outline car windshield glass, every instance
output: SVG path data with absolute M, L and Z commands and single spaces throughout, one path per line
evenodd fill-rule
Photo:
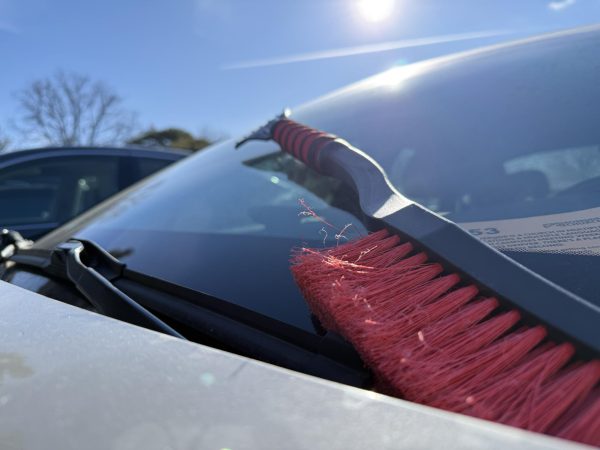
M 295 119 L 344 137 L 355 146 L 367 151 L 383 166 L 394 184 L 403 194 L 464 227 L 468 231 L 543 275 L 585 297 L 599 301 L 597 284 L 593 282 L 600 252 L 600 130 L 596 121 L 600 114 L 600 58 L 593 35 L 582 33 L 551 42 L 539 41 L 457 59 L 444 59 L 391 70 L 312 103 L 297 112 Z
M 396 69 L 294 111 L 294 120 L 338 135 L 377 158 L 402 193 L 458 223 L 482 238 L 512 243 L 501 250 L 550 279 L 580 295 L 598 302 L 595 274 L 598 256 L 577 250 L 583 245 L 568 244 L 567 251 L 551 245 L 563 231 L 544 237 L 544 248 L 531 249 L 513 236 L 524 226 L 518 222 L 512 235 L 504 235 L 504 221 L 576 213 L 600 207 L 600 170 L 599 133 L 595 118 L 600 117 L 599 55 L 595 42 L 584 34 L 558 42 L 552 52 L 535 51 L 537 43 L 501 50 L 462 62 L 441 62 Z M 136 271 L 208 293 L 306 329 L 313 327 L 308 310 L 289 272 L 290 253 L 295 246 L 326 246 L 365 233 L 356 199 L 349 190 L 335 180 L 316 175 L 294 159 L 281 153 L 273 142 L 252 142 L 235 152 L 231 140 L 194 155 L 39 242 L 39 246 L 48 246 L 70 237 L 95 241 Z M 568 239 L 583 240 L 589 235 L 575 227 Z M 574 219 L 537 221 L 535 227 L 550 223 L 571 223 Z M 301 199 L 315 214 L 298 205 Z
M 319 176 L 288 155 L 278 152 L 276 145 L 263 143 L 253 144 L 237 152 L 227 143 L 191 156 L 186 162 L 152 178 L 140 188 L 125 197 L 106 212 L 102 219 L 75 233 L 77 237 L 95 241 L 134 270 L 221 298 L 308 330 L 315 330 L 306 306 L 295 286 L 288 269 L 292 247 L 333 245 L 366 232 L 358 216 L 357 203 L 352 193 L 337 180 Z M 58 239 L 55 233 L 43 241 Z
M 404 195 L 457 222 L 514 218 L 551 214 L 596 207 L 600 205 L 600 135 L 598 120 L 600 113 L 599 58 L 595 41 L 584 34 L 552 44 L 552 52 L 535 51 L 540 43 L 483 54 L 463 65 L 456 61 L 419 64 L 392 70 L 312 104 L 300 111 L 299 119 L 343 137 L 375 157 L 385 169 L 391 180 Z

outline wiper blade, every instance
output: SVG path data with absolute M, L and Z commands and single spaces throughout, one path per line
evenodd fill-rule
M 125 266 L 97 245 L 89 241 L 69 240 L 59 245 L 44 257 L 35 255 L 35 249 L 31 253 L 24 251 L 13 255 L 10 260 L 19 263 L 40 268 L 46 272 L 68 279 L 95 308 L 101 314 L 136 325 L 173 336 L 178 338 L 185 339 L 181 334 L 119 289 L 113 285 L 111 281 L 121 276 Z
M 8 259 L 16 264 L 36 268 L 51 276 L 68 280 L 94 305 L 99 312 L 111 317 L 178 337 L 183 336 L 149 311 L 154 311 L 186 330 L 193 341 L 198 333 L 230 351 L 236 351 L 243 355 L 323 378 L 356 386 L 367 386 L 370 382 L 370 374 L 352 347 L 333 333 L 329 332 L 322 336 L 307 333 L 292 326 L 205 293 L 189 289 L 133 271 L 96 244 L 85 240 L 69 240 L 50 250 L 33 248 L 20 250 Z M 128 296 L 138 299 L 139 303 Z
M 369 386 L 371 380 L 371 375 L 352 346 L 335 333 L 327 332 L 322 335 L 310 333 L 272 318 L 202 292 L 190 289 L 128 270 L 125 276 L 115 282 L 122 290 L 137 298 L 153 310 L 196 332 L 227 351 L 233 351 L 242 355 L 319 377 L 359 387 Z

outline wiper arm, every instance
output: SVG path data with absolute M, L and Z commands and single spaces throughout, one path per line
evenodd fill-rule
M 167 324 L 113 285 L 111 281 L 121 276 L 125 266 L 120 262 L 98 246 L 88 241 L 70 240 L 59 245 L 45 257 L 40 258 L 26 251 L 14 254 L 9 260 L 23 264 L 37 267 L 45 271 L 69 280 L 96 309 L 101 314 L 136 325 L 173 336 L 178 338 L 185 339 L 182 335 Z
M 30 247 L 33 243 L 33 241 L 23 238 L 21 234 L 14 230 L 10 230 L 5 228 L 0 231 L 0 262 L 4 261 L 14 255 L 18 250 Z

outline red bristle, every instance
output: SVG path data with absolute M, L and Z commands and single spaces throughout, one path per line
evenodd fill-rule
M 600 360 L 564 367 L 574 355 L 574 347 L 568 343 L 557 345 L 545 341 L 547 333 L 543 326 L 514 328 L 522 320 L 519 312 L 514 310 L 490 316 L 500 306 L 496 298 L 476 299 L 478 289 L 474 286 L 455 288 L 461 280 L 457 274 L 443 275 L 444 268 L 436 263 L 427 263 L 428 256 L 423 252 L 410 256 L 414 247 L 383 230 L 369 236 L 326 250 L 303 249 L 293 256 L 292 272 L 311 308 L 326 328 L 336 330 L 352 343 L 376 375 L 376 384 L 382 391 L 418 402 L 540 432 L 546 432 L 587 443 L 599 444 L 600 400 L 589 401 L 590 392 L 600 379 Z
M 420 252 L 416 254 L 396 261 L 386 266 L 368 266 L 373 270 L 377 272 L 378 278 L 383 277 L 394 278 L 397 274 L 421 265 L 426 263 L 428 258 L 424 252 Z M 356 275 L 361 275 L 365 272 L 356 271 Z M 367 278 L 366 281 L 374 281 L 373 278 Z M 375 258 L 371 258 L 371 261 L 377 262 Z
M 354 250 L 346 248 L 349 253 L 323 250 L 319 251 L 303 248 L 292 256 L 292 272 L 298 284 L 307 295 L 314 295 L 312 288 L 322 289 L 335 280 L 344 277 L 352 277 L 364 274 L 371 274 L 380 267 L 368 263 L 370 258 L 364 258 L 364 264 L 356 262 L 363 251 L 363 245 Z M 409 243 L 395 247 L 383 255 L 387 258 L 381 263 L 389 265 L 403 258 L 413 249 Z M 411 263 L 422 264 L 425 260 L 422 255 L 412 261 L 408 258 L 404 260 L 403 264 Z M 375 253 L 381 260 L 382 255 Z M 350 244 L 345 244 L 346 247 Z
M 455 313 L 428 326 L 399 342 L 395 343 L 394 348 L 395 354 L 390 358 L 385 359 L 391 348 L 386 346 L 375 346 L 371 343 L 367 346 L 363 346 L 360 339 L 353 342 L 367 364 L 371 366 L 378 376 L 378 384 L 386 386 L 386 389 L 399 393 L 400 389 L 392 385 L 394 379 L 398 377 L 398 373 L 405 369 L 408 358 L 415 361 L 429 354 L 455 337 L 462 334 L 489 315 L 499 306 L 496 299 L 491 298 L 478 301 L 461 309 Z
M 400 295 L 405 291 L 420 285 L 436 277 L 443 269 L 439 264 L 423 265 L 426 259 L 426 254 L 422 253 L 409 257 L 390 267 L 379 269 L 347 263 L 323 254 L 307 253 L 306 258 L 312 260 L 316 257 L 321 259 L 325 258 L 326 262 L 321 264 L 322 269 L 320 273 L 311 265 L 297 265 L 292 267 L 293 274 L 313 312 L 320 318 L 324 326 L 339 331 L 332 318 L 336 310 L 342 310 L 362 300 L 357 299 L 355 291 L 368 291 L 376 294 L 381 290 L 396 295 Z M 381 279 L 373 274 L 383 273 L 383 280 L 391 279 L 389 274 L 392 270 L 395 275 L 392 284 L 385 286 L 375 286 L 369 285 L 368 281 Z M 345 294 L 352 292 L 350 298 Z M 334 278 L 332 271 L 336 273 Z
M 590 395 L 590 399 L 578 408 L 577 412 L 558 430 L 554 434 L 559 437 L 576 441 L 586 444 L 599 447 L 600 445 L 600 387 Z
M 554 355 L 556 365 L 545 373 L 538 379 L 538 383 L 533 385 L 529 395 L 522 397 L 516 402 L 508 406 L 503 410 L 499 410 L 495 420 L 502 423 L 526 429 L 533 429 L 530 424 L 537 419 L 534 417 L 539 415 L 539 411 L 535 411 L 538 406 L 546 397 L 545 386 L 557 377 L 560 377 L 569 370 L 559 366 L 565 366 L 564 359 Z M 568 354 L 572 355 L 573 351 L 569 348 L 571 344 L 562 344 L 569 351 L 565 350 Z M 519 385 L 519 392 L 522 393 L 522 389 Z M 565 359 L 567 354 L 563 355 Z M 549 361 L 550 365 L 553 362 Z
M 345 289 L 334 292 L 334 296 L 330 301 L 331 311 L 337 314 L 343 314 L 346 309 L 347 302 L 344 291 L 353 291 L 365 298 L 368 305 L 367 312 L 372 320 L 383 320 L 387 317 L 393 317 L 400 313 L 408 305 L 417 305 L 431 297 L 435 298 L 442 294 L 459 281 L 458 277 L 454 275 L 433 280 L 441 271 L 441 265 L 425 265 L 414 269 L 401 273 L 395 283 L 387 285 L 371 284 L 361 284 L 357 285 L 355 280 L 342 280 Z M 349 311 L 354 315 L 358 311 Z M 345 319 L 340 316 L 341 321 Z
M 334 247 L 319 249 L 302 248 L 293 255 L 292 260 L 292 265 L 301 264 L 306 271 L 310 273 L 309 267 L 313 266 L 317 267 L 324 263 L 332 266 L 358 265 L 374 267 L 374 264 L 364 264 L 372 258 L 378 259 L 382 257 L 386 252 L 391 251 L 401 259 L 413 249 L 412 244 L 408 243 L 400 245 L 400 238 L 394 235 L 390 236 L 386 230 L 381 230 L 366 237 L 344 243 Z
M 436 347 L 427 346 L 427 351 L 433 351 L 439 353 L 450 353 L 456 355 L 470 354 L 488 345 L 504 334 L 514 326 L 521 318 L 520 314 L 516 311 L 509 311 L 486 320 L 468 328 L 462 334 L 454 336 L 446 342 L 441 343 Z M 431 324 L 430 329 L 423 332 L 423 343 L 428 344 L 427 337 L 435 332 L 434 327 L 437 325 Z M 453 319 L 450 316 L 448 320 Z
M 358 258 L 354 261 L 357 264 L 366 265 L 375 268 L 384 268 L 389 267 L 403 260 L 415 248 L 409 243 L 405 243 L 401 245 L 398 245 L 384 253 L 378 254 L 380 248 L 376 248 L 373 252 Z
M 443 392 L 438 393 L 438 397 L 444 397 L 450 388 L 455 389 L 453 385 L 466 390 L 470 390 L 481 385 L 506 369 L 512 367 L 523 358 L 547 336 L 547 332 L 544 327 L 539 326 L 512 333 L 482 350 L 473 354 L 462 361 L 457 361 L 452 368 L 447 381 L 448 385 Z
M 382 377 L 386 384 L 403 393 L 406 397 L 420 402 L 425 401 L 420 397 L 427 389 L 427 397 L 439 388 L 431 385 L 439 380 L 438 373 L 452 367 L 454 363 L 462 358 L 468 357 L 508 331 L 519 319 L 519 315 L 509 313 L 496 317 L 477 325 L 473 326 L 474 318 L 461 319 L 461 311 L 456 314 L 460 324 L 472 324 L 464 328 L 461 333 L 455 334 L 460 328 L 448 326 L 447 322 L 455 319 L 452 314 L 439 324 L 431 324 L 412 337 L 387 349 L 362 347 L 359 340 L 349 339 L 363 351 L 365 360 L 371 364 L 376 374 Z M 442 341 L 437 335 L 439 331 L 446 339 Z M 494 303 L 488 303 L 487 308 L 491 307 Z M 440 329 L 436 329 L 441 324 Z
M 408 387 L 402 388 L 407 397 L 421 403 L 430 403 L 439 402 L 448 392 L 458 388 L 466 389 L 470 386 L 476 386 L 484 380 L 495 375 L 518 360 L 545 337 L 545 332 L 541 327 L 528 330 L 524 332 L 511 334 L 498 342 L 488 346 L 483 339 L 479 344 L 480 349 L 468 352 L 461 346 L 460 340 L 455 343 L 455 348 L 450 348 L 445 352 L 439 352 L 422 361 L 417 365 L 412 365 L 408 363 L 404 378 L 397 381 L 405 383 Z M 494 340 L 490 332 L 487 336 L 481 336 L 489 340 Z M 484 329 L 491 320 L 479 326 Z
M 499 305 L 498 301 L 494 298 L 487 298 L 478 300 L 470 304 L 444 319 L 423 328 L 418 335 L 411 337 L 411 339 L 417 346 L 414 350 L 423 348 L 430 349 L 441 348 L 443 345 L 448 343 L 450 339 L 463 334 L 492 313 Z
M 546 344 L 538 351 L 533 351 L 517 365 L 484 382 L 477 386 L 470 386 L 448 393 L 446 397 L 438 402 L 439 407 L 457 412 L 461 412 L 478 417 L 497 421 L 509 411 L 514 411 L 529 403 L 538 401 L 540 386 L 545 382 L 567 363 L 574 353 L 574 347 L 568 343 L 557 346 Z
M 372 262 L 381 260 L 385 265 L 386 255 L 390 252 L 393 254 L 399 252 L 401 255 L 405 249 L 404 255 L 408 253 L 412 250 L 412 245 L 408 243 L 400 245 L 400 238 L 396 235 L 383 238 L 377 242 L 366 245 L 361 245 L 357 247 L 346 244 L 344 248 L 338 247 L 331 251 L 325 251 L 328 256 L 352 263 L 360 264 L 378 267 L 378 263 Z
M 437 276 L 441 274 L 443 270 L 442 266 L 438 264 L 417 264 L 419 265 L 409 266 L 405 265 L 397 269 L 395 275 L 386 274 L 387 268 L 367 275 L 355 273 L 350 276 L 344 277 L 344 281 L 351 289 L 355 289 L 360 294 L 368 294 L 368 297 L 374 302 L 381 300 L 390 299 L 412 290 L 432 280 Z
M 297 259 L 302 259 L 302 271 L 310 272 L 310 267 L 318 267 L 325 263 L 326 269 L 346 269 L 352 271 L 357 270 L 359 271 L 386 268 L 404 259 L 409 253 L 413 251 L 413 246 L 409 243 L 399 244 L 399 239 L 395 236 L 387 238 L 379 245 L 373 244 L 368 247 L 362 245 L 357 248 L 347 248 L 348 244 L 344 244 L 345 248 L 341 252 L 338 247 L 335 251 L 330 251 L 330 249 L 318 250 L 302 248 L 292 259 L 293 265 Z
M 586 397 L 600 380 L 600 361 L 595 360 L 587 363 L 577 365 L 567 370 L 562 371 L 555 377 L 539 389 L 539 401 L 532 403 L 529 408 L 523 408 L 510 417 L 504 417 L 499 420 L 507 424 L 520 427 L 539 432 L 544 432 L 554 424 L 561 415 L 565 412 L 575 403 Z
M 319 266 L 305 264 L 293 267 L 293 273 L 297 276 L 308 278 L 310 283 L 314 285 L 318 285 L 326 280 L 330 282 L 332 274 L 335 275 L 334 279 L 344 279 L 357 285 L 365 288 L 371 284 L 375 283 L 380 284 L 386 281 L 393 281 L 402 286 L 403 277 L 401 282 L 399 276 L 413 276 L 411 275 L 405 275 L 415 269 L 421 269 L 427 260 L 427 255 L 422 252 L 396 262 L 390 266 L 384 267 L 353 263 L 323 254 L 316 256 Z M 443 270 L 439 264 L 430 265 L 428 266 L 435 268 L 436 275 Z M 310 259 L 315 258 L 315 255 L 310 255 Z
M 373 246 L 381 248 L 382 242 L 391 235 L 385 230 L 380 230 L 360 239 L 353 240 L 327 249 L 321 250 L 334 257 L 346 260 L 350 260 L 353 262 L 357 259 L 364 253 L 368 253 L 372 251 Z M 392 236 L 396 242 L 400 242 L 400 239 L 396 235 Z M 378 252 L 372 252 L 376 254 Z
M 432 289 L 416 289 L 409 295 L 405 294 L 399 297 L 397 302 L 386 302 L 360 305 L 366 311 L 360 311 L 360 320 L 352 320 L 350 315 L 351 311 L 344 311 L 349 315 L 345 329 L 347 334 L 353 337 L 367 348 L 379 344 L 380 340 L 388 341 L 401 339 L 415 333 L 428 324 L 442 318 L 449 313 L 470 301 L 477 293 L 477 289 L 473 286 L 459 289 L 439 299 L 443 295 L 459 281 L 458 277 L 450 275 L 445 277 L 438 278 L 435 283 L 431 283 Z M 338 315 L 338 321 L 344 322 L 342 315 Z
M 412 350 L 407 347 L 406 339 L 410 338 L 410 345 L 415 336 L 424 336 L 421 330 L 431 324 L 439 321 L 460 309 L 464 305 L 473 299 L 477 293 L 477 289 L 473 286 L 458 289 L 448 294 L 431 304 L 409 310 L 400 315 L 394 320 L 387 322 L 382 322 L 366 319 L 358 323 L 352 321 L 353 329 L 346 328 L 349 335 L 353 336 L 355 345 L 366 350 L 372 359 L 377 360 L 385 355 L 390 347 L 395 347 L 411 354 Z
M 441 265 L 422 265 L 399 273 L 398 280 L 403 281 L 388 286 L 386 290 L 381 287 L 357 284 L 356 278 L 349 277 L 339 280 L 331 287 L 321 291 L 315 290 L 314 295 L 323 299 L 321 303 L 321 313 L 325 315 L 327 322 L 336 324 L 335 329 L 345 335 L 354 318 L 361 317 L 362 313 L 367 312 L 373 321 L 373 314 L 381 316 L 387 308 L 387 314 L 400 314 L 405 306 L 402 302 L 403 297 L 412 300 L 410 296 L 404 295 L 406 290 L 416 289 L 420 286 L 436 277 L 441 272 Z M 449 279 L 445 279 L 440 283 L 446 290 L 457 282 L 456 277 L 450 277 Z M 393 303 L 384 301 L 390 297 L 396 299 Z M 377 295 L 381 293 L 386 295 Z
M 392 291 L 387 299 L 382 296 L 380 301 L 375 300 L 371 303 L 372 307 L 372 320 L 381 322 L 398 320 L 399 316 L 404 316 L 415 309 L 422 308 L 434 301 L 447 292 L 453 287 L 460 282 L 460 278 L 454 274 L 440 277 L 420 285 L 408 291 L 400 291 L 396 294 Z

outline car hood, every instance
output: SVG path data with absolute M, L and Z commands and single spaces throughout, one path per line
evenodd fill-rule
M 0 310 L 2 337 L 0 348 L 0 447 L 26 449 L 91 449 L 290 448 L 499 448 L 581 448 L 575 444 L 391 398 L 303 375 L 196 344 L 186 342 L 142 329 L 54 301 L 0 281 Z

